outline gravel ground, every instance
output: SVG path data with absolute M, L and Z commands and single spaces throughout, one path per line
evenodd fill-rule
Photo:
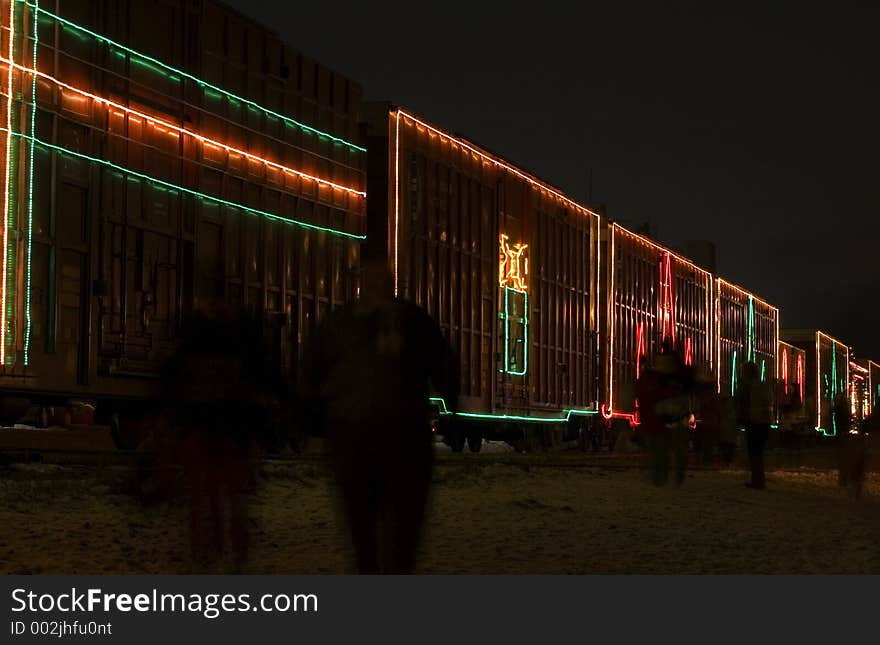
M 743 471 L 692 471 L 683 488 L 654 489 L 639 470 L 580 465 L 576 468 L 515 466 L 477 458 L 458 464 L 442 463 L 436 468 L 431 510 L 418 563 L 419 573 L 880 573 L 880 474 L 870 473 L 862 499 L 856 502 L 836 486 L 836 473 L 803 469 L 769 473 L 766 493 L 743 488 Z M 182 503 L 164 503 L 146 508 L 125 492 L 120 473 L 67 467 L 21 466 L 0 473 L 0 572 L 58 574 L 157 573 L 220 573 L 228 570 L 228 560 L 195 567 L 188 559 L 186 509 Z M 249 510 L 252 546 L 244 573 L 312 574 L 352 572 L 349 550 L 336 515 L 332 483 L 319 464 L 264 464 Z

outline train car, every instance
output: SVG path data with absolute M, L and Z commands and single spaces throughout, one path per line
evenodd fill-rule
M 869 413 L 880 409 L 880 363 L 867 359 L 863 359 L 858 362 L 868 370 L 868 388 L 870 393 L 868 397 L 870 405 Z
M 596 411 L 597 311 L 598 216 L 554 187 L 469 140 L 446 132 L 402 108 L 376 103 L 366 108 L 370 151 L 368 220 L 369 240 L 365 252 L 387 257 L 397 295 L 424 307 L 436 320 L 460 356 L 462 391 L 458 410 L 449 410 L 445 401 L 435 401 L 441 414 L 441 429 L 455 450 L 461 450 L 465 437 L 473 451 L 479 449 L 483 437 L 552 442 L 579 432 Z
M 806 390 L 806 353 L 803 349 L 779 339 L 778 344 L 778 358 L 776 398 L 779 426 L 787 430 L 799 430 L 805 425 L 809 423 L 808 411 L 804 403 Z
M 859 424 L 872 413 L 872 389 L 871 372 L 869 362 L 864 360 L 857 360 L 851 356 L 849 363 L 849 381 L 848 386 L 851 414 L 855 423 Z
M 664 341 L 671 343 L 687 364 L 704 367 L 711 374 L 713 363 L 713 275 L 686 258 L 659 244 L 612 222 L 608 227 L 606 285 L 604 308 L 602 414 L 607 419 L 621 419 L 638 424 L 637 405 L 634 389 L 644 359 L 649 362 Z
M 772 383 L 777 379 L 779 366 L 777 357 L 779 332 L 779 309 L 750 292 L 721 278 L 717 278 L 715 291 L 716 341 L 717 390 L 735 395 L 737 383 L 741 382 L 743 365 L 751 360 L 758 367 L 762 380 Z
M 812 424 L 816 431 L 826 436 L 835 436 L 837 432 L 837 424 L 832 413 L 833 407 L 839 397 L 849 397 L 849 347 L 821 330 L 807 329 L 790 329 L 782 331 L 782 339 L 804 350 L 806 354 L 805 402 Z
M 72 0 L 63 2 L 2 1 L 2 160 L 4 188 L 0 384 L 5 392 L 44 402 L 75 395 L 99 402 L 155 398 L 159 365 L 173 348 L 180 321 L 195 310 L 228 307 L 260 311 L 277 321 L 278 350 L 291 370 L 295 369 L 299 345 L 325 312 L 353 297 L 366 221 L 366 155 L 357 120 L 361 89 L 358 85 L 283 44 L 278 35 L 214 0 L 185 4 L 162 0 L 120 0 L 112 3 Z

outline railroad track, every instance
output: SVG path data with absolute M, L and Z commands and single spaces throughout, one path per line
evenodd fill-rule
M 439 467 L 454 467 L 477 468 L 496 465 L 528 468 L 630 470 L 644 468 L 644 453 L 600 453 L 563 450 L 555 452 L 529 453 L 439 453 L 435 455 L 435 465 Z M 56 465 L 86 466 L 98 469 L 132 469 L 142 460 L 149 459 L 150 454 L 131 450 L 124 451 L 16 448 L 0 450 L 0 462 L 21 463 L 40 463 Z M 833 453 L 827 450 L 812 450 L 801 453 L 800 465 L 785 464 L 783 455 L 769 453 L 766 458 L 768 471 L 807 470 L 824 471 L 836 468 Z M 269 466 L 295 466 L 308 464 L 323 466 L 327 464 L 329 456 L 325 451 L 313 453 L 263 456 L 259 463 Z M 747 468 L 745 461 L 737 460 L 728 466 L 708 465 L 690 462 L 688 468 L 695 471 L 731 470 L 743 470 Z M 880 471 L 880 459 L 874 457 L 869 464 L 869 471 Z

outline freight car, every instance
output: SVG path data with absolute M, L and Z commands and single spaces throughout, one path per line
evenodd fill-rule
M 832 410 L 839 397 L 848 397 L 849 375 L 849 346 L 819 330 L 807 329 L 790 329 L 782 331 L 782 339 L 804 350 L 806 358 L 805 403 L 813 428 L 827 436 L 834 436 L 839 431 Z
M 605 420 L 620 418 L 637 425 L 638 419 L 634 384 L 639 377 L 642 362 L 653 356 L 664 342 L 671 344 L 688 365 L 701 366 L 711 374 L 713 362 L 713 275 L 689 260 L 643 236 L 628 230 L 616 223 L 610 223 L 607 230 L 607 267 L 603 267 L 607 282 L 603 304 L 603 402 L 601 410 Z
M 805 350 L 779 339 L 778 346 L 778 358 L 776 398 L 779 426 L 784 430 L 802 431 L 805 425 L 809 425 L 809 418 L 805 404 L 806 380 L 806 354 Z
M 868 361 L 851 358 L 849 364 L 849 382 L 848 386 L 851 414 L 855 423 L 859 424 L 872 413 L 872 392 L 871 369 Z
M 174 346 L 178 324 L 195 309 L 227 307 L 261 311 L 276 322 L 277 349 L 290 371 L 295 370 L 300 344 L 321 317 L 353 296 L 366 215 L 366 151 L 357 126 L 361 87 L 284 45 L 277 35 L 213 0 L 196 3 L 145 0 L 40 2 L 36 0 L 5 0 L 0 7 L 3 34 L 0 67 L 4 201 L 0 323 L 0 388 L 46 406 L 76 395 L 98 403 L 98 410 L 110 410 L 126 401 L 156 398 L 158 367 Z
M 776 381 L 778 365 L 779 312 L 777 308 L 744 289 L 721 278 L 717 278 L 715 292 L 716 338 L 716 374 L 719 392 L 735 393 L 737 385 L 741 380 L 743 365 L 747 362 L 752 362 L 758 367 L 763 381 L 772 383 Z
M 425 308 L 436 319 L 460 356 L 462 391 L 457 411 L 448 410 L 445 401 L 435 399 L 440 417 L 440 429 L 454 450 L 461 450 L 466 439 L 471 450 L 479 450 L 483 437 L 502 438 L 523 446 L 547 445 L 579 434 L 596 411 L 598 327 L 598 216 L 548 184 L 473 142 L 440 129 L 404 109 L 376 103 L 367 108 L 369 160 L 368 242 L 364 252 L 386 257 L 393 274 L 396 294 Z

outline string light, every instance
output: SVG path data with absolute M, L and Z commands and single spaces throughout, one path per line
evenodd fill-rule
M 526 173 L 487 153 L 475 147 L 463 139 L 448 134 L 434 127 L 402 109 L 398 108 L 396 112 L 398 117 L 402 116 L 431 132 L 439 136 L 444 140 L 463 148 L 494 165 L 505 170 L 526 181 L 535 188 L 552 195 L 583 214 L 599 218 L 598 214 L 579 204 L 551 186 L 534 178 Z
M 240 155 L 249 159 L 276 169 L 361 197 L 366 197 L 366 192 L 336 183 L 332 181 L 295 169 L 199 134 L 181 127 L 157 117 L 126 106 L 69 84 L 39 70 L 14 63 L 10 64 L 15 67 L 34 76 L 38 76 L 54 83 L 63 88 L 77 93 L 109 108 L 111 107 L 142 119 L 155 127 L 160 131 L 163 127 L 169 130 L 168 134 L 176 137 L 180 135 L 188 136 L 211 148 L 222 149 L 229 153 Z M 0 62 L 10 63 L 8 59 L 0 57 Z
M 731 396 L 735 396 L 736 378 L 736 370 L 737 354 L 737 350 L 735 349 L 733 350 L 732 363 L 731 388 Z
M 344 145 L 360 152 L 366 152 L 366 148 L 360 146 L 312 127 L 262 106 L 251 100 L 241 97 L 154 58 L 123 45 L 105 36 L 32 4 L 26 0 L 14 0 L 22 3 L 60 23 L 90 36 L 115 48 L 126 52 L 167 71 L 192 81 L 203 88 L 212 90 L 230 99 L 240 102 L 257 109 L 268 115 L 306 131 Z
M 316 230 L 352 239 L 365 240 L 367 235 L 359 235 L 336 229 L 311 224 L 253 208 L 228 200 L 210 195 L 141 173 L 129 169 L 109 161 L 93 157 L 25 135 L 18 133 L 12 133 L 16 136 L 34 141 L 35 143 L 60 152 L 110 167 L 118 171 L 175 191 L 180 191 L 227 206 L 233 207 L 252 214 L 266 217 L 270 219 L 283 222 L 311 230 Z
M 27 243 L 27 258 L 25 306 L 26 325 L 24 343 L 24 352 L 23 363 L 26 368 L 29 363 L 29 347 L 31 328 L 31 280 L 32 258 L 34 167 L 35 146 L 34 141 L 30 141 L 28 180 L 28 220 Z M 34 71 L 38 66 L 38 22 L 39 0 L 35 0 L 36 10 L 32 11 L 33 17 L 33 44 L 32 61 Z M 31 74 L 31 115 L 30 134 L 36 137 L 36 105 L 37 101 L 36 84 L 36 74 Z M 10 75 L 11 71 L 12 60 L 10 61 Z
M 440 415 L 450 415 L 471 418 L 476 418 L 497 421 L 524 421 L 550 423 L 565 423 L 569 421 L 572 416 L 588 416 L 600 414 L 596 410 L 576 408 L 568 409 L 562 411 L 563 417 L 549 417 L 497 414 L 475 413 L 449 411 L 445 401 L 442 397 L 430 397 L 430 402 L 436 404 L 440 410 Z
M 394 166 L 395 170 L 395 176 L 394 183 L 395 187 L 394 198 L 394 216 L 395 220 L 394 237 L 394 291 L 396 297 L 398 294 L 398 255 L 399 215 L 400 205 L 399 176 L 400 172 L 399 153 L 400 127 L 400 122 L 401 114 L 399 109 L 395 115 L 395 162 Z
M 636 380 L 640 379 L 640 366 L 642 357 L 645 353 L 644 342 L 644 323 L 639 321 L 637 328 L 636 362 Z
M 10 66 L 8 73 L 6 147 L 5 145 L 7 167 L 4 190 L 3 250 L 2 287 L 2 297 L 0 297 L 0 341 L 0 365 L 5 365 L 6 343 L 6 311 L 7 289 L 8 234 L 10 210 L 10 193 L 12 166 L 12 131 L 13 71 Z M 14 30 L 15 14 L 15 2 L 11 1 L 9 5 L 9 59 L 14 60 L 14 46 L 15 34 Z
M 786 348 L 783 348 L 781 355 L 781 365 L 782 377 L 784 392 L 787 396 L 789 387 L 788 380 L 788 352 Z
M 511 287 L 516 290 L 526 291 L 527 287 L 526 281 L 528 276 L 528 258 L 524 256 L 525 251 L 529 245 L 518 242 L 511 248 L 508 242 L 508 235 L 501 233 L 499 237 L 499 284 L 503 287 Z M 524 271 L 522 265 L 524 262 Z
M 527 371 L 528 347 L 528 295 L 526 291 L 520 291 L 511 287 L 505 287 L 504 298 L 504 313 L 503 317 L 505 334 L 504 345 L 505 352 L 504 371 L 510 374 L 520 376 L 524 375 Z M 523 340 L 518 342 L 522 342 L 524 346 L 523 353 L 523 365 L 522 370 L 510 370 L 510 358 L 509 341 L 510 331 L 509 292 L 520 293 L 523 297 L 523 316 L 517 319 L 523 326 Z
M 802 354 L 798 354 L 796 366 L 800 400 L 803 404 L 804 400 L 804 362 Z

